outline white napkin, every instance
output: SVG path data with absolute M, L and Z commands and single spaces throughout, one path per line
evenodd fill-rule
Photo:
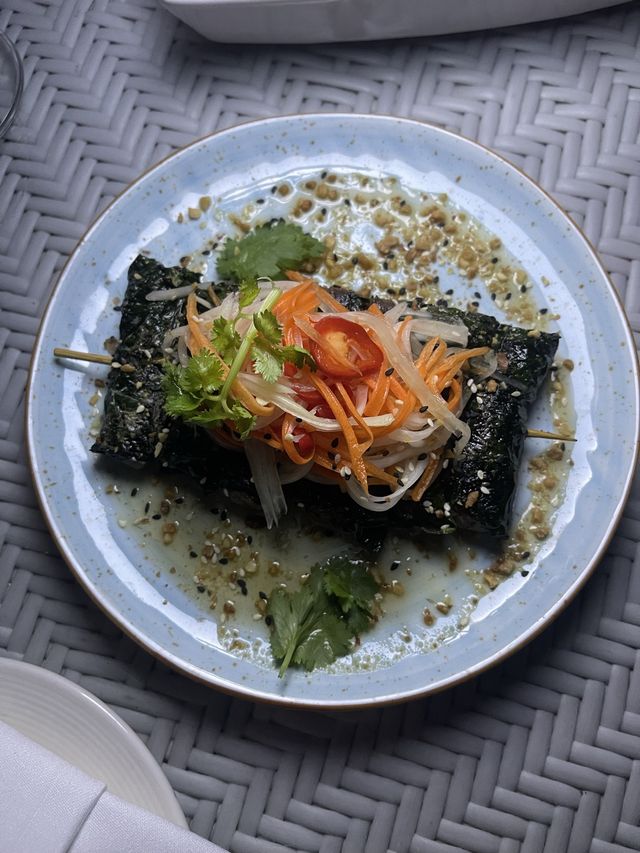
M 3 853 L 134 853 L 224 853 L 221 848 L 178 826 L 110 794 L 104 785 L 0 721 L 0 848 Z

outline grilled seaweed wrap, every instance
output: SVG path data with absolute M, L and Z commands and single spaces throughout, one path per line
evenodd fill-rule
M 112 369 L 108 377 L 101 431 L 91 451 L 122 460 L 130 464 L 143 465 L 153 460 L 157 454 L 158 444 L 164 430 L 173 428 L 175 422 L 164 411 L 165 396 L 162 388 L 163 366 L 166 356 L 163 350 L 163 340 L 166 332 L 184 322 L 186 298 L 166 301 L 148 301 L 145 296 L 155 290 L 179 287 L 199 282 L 200 275 L 179 267 L 166 268 L 155 260 L 139 255 L 129 267 L 127 290 L 121 307 L 120 340 L 113 357 L 114 363 L 122 366 L 118 369 Z
M 416 299 L 411 307 L 423 309 L 436 319 L 460 318 L 469 330 L 468 347 L 489 346 L 498 353 L 498 372 L 477 386 L 461 416 L 471 427 L 471 439 L 458 458 L 450 452 L 448 464 L 420 503 L 405 499 L 385 512 L 372 512 L 361 507 L 332 485 L 324 485 L 305 480 L 284 487 L 289 506 L 302 506 L 319 526 L 348 533 L 361 545 L 376 551 L 389 531 L 405 530 L 410 533 L 468 531 L 501 537 L 507 534 L 529 409 L 549 371 L 560 339 L 557 334 L 537 333 L 499 323 L 494 317 L 443 306 L 429 306 Z M 115 355 L 117 362 L 134 366 L 134 372 L 110 371 L 102 432 L 91 450 L 141 465 L 159 456 L 164 467 L 187 473 L 208 489 L 226 489 L 234 499 L 250 504 L 254 515 L 261 512 L 246 456 L 220 448 L 204 430 L 168 417 L 163 409 L 162 374 L 162 342 L 165 332 L 184 323 L 184 300 L 149 302 L 145 296 L 152 290 L 198 282 L 198 275 L 179 268 L 168 269 L 149 259 L 138 257 L 130 269 L 128 291 L 122 306 L 121 343 Z M 350 310 L 366 310 L 372 301 L 347 290 L 333 286 L 330 293 Z M 374 300 L 384 312 L 394 304 L 390 299 Z

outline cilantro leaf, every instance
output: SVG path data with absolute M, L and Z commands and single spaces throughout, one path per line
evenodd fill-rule
M 284 362 L 289 362 L 300 368 L 307 366 L 314 371 L 318 368 L 310 352 L 302 347 L 294 345 L 288 345 L 281 348 L 282 357 Z
M 271 642 L 274 658 L 281 662 L 279 674 L 283 675 L 291 664 L 298 665 L 308 670 L 328 664 L 351 650 L 354 638 L 370 626 L 373 618 L 374 597 L 378 590 L 378 585 L 362 561 L 352 560 L 343 554 L 330 558 L 324 565 L 317 564 L 311 570 L 308 582 L 294 593 L 278 588 L 270 595 L 267 610 L 272 625 Z
M 239 306 L 241 309 L 246 307 L 252 303 L 257 297 L 259 295 L 260 289 L 259 285 L 256 279 L 245 279 L 240 283 L 239 290 Z
M 378 585 L 362 561 L 351 560 L 343 555 L 335 555 L 328 560 L 324 566 L 323 586 L 327 594 L 335 596 L 338 601 L 343 612 L 348 613 L 355 608 L 368 610 L 371 602 L 378 589 Z
M 241 402 L 235 401 L 232 406 L 227 416 L 234 421 L 235 428 L 240 434 L 240 438 L 243 440 L 247 439 L 255 424 L 255 416 L 250 413 Z
M 165 375 L 163 381 L 163 387 L 165 394 L 165 408 L 168 414 L 199 425 L 210 427 L 218 426 L 227 420 L 233 421 L 235 427 L 242 437 L 246 437 L 255 422 L 254 416 L 238 401 L 228 401 L 222 393 L 223 383 L 223 365 L 213 353 L 204 350 L 190 358 L 186 367 L 169 363 L 165 364 Z
M 171 415 L 191 420 L 205 402 L 214 398 L 222 382 L 222 367 L 218 359 L 211 353 L 204 351 L 190 359 L 186 368 L 168 363 L 165 366 L 165 376 L 163 380 L 163 387 L 165 394 L 165 409 Z
M 217 272 L 222 279 L 232 279 L 239 282 L 264 276 L 274 278 L 287 269 L 299 269 L 304 262 L 322 257 L 327 249 L 323 243 L 307 234 L 297 225 L 280 221 L 273 225 L 264 224 L 240 239 L 227 239 L 217 263 Z
M 347 652 L 351 645 L 351 634 L 345 624 L 333 610 L 329 599 L 322 591 L 316 595 L 312 586 L 308 584 L 292 594 L 281 588 L 276 589 L 270 596 L 268 610 L 273 620 L 272 648 L 276 659 L 282 659 L 280 673 L 281 677 L 292 662 L 310 670 L 319 665 L 326 665 Z
M 257 343 L 253 347 L 252 354 L 254 361 L 254 370 L 261 375 L 267 382 L 274 383 L 281 376 L 284 360 L 280 354 L 271 348 L 265 347 Z
M 276 346 L 280 345 L 282 336 L 282 329 L 273 312 L 267 310 L 263 310 L 253 316 L 253 323 L 259 334 L 263 336 L 268 342 Z
M 241 339 L 239 335 L 235 330 L 234 323 L 222 317 L 218 317 L 213 323 L 211 335 L 211 339 L 214 346 L 223 359 L 228 362 L 233 360 L 239 349 L 241 344 Z
M 346 623 L 337 616 L 331 613 L 323 613 L 313 621 L 299 641 L 294 653 L 292 661 L 310 671 L 319 666 L 325 666 L 331 663 L 338 657 L 345 655 L 350 651 L 352 646 L 353 634 Z

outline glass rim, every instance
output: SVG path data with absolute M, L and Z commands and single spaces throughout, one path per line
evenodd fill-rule
M 0 116 L 0 138 L 2 138 L 8 130 L 13 122 L 21 99 L 23 88 L 24 78 L 22 58 L 18 52 L 14 43 L 7 35 L 4 31 L 0 30 L 0 48 L 6 48 L 6 53 L 13 68 L 14 74 L 14 84 L 13 98 L 9 107 L 5 114 Z

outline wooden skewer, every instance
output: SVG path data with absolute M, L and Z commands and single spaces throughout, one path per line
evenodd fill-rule
M 110 365 L 113 361 L 112 356 L 77 351 L 64 348 L 54 348 L 54 356 L 58 358 L 64 358 L 103 364 Z
M 112 356 L 78 351 L 65 348 L 56 347 L 53 351 L 55 357 L 110 365 L 113 360 Z M 576 438 L 537 429 L 527 429 L 527 437 L 540 438 L 551 440 L 576 442 Z
M 527 429 L 527 437 L 540 438 L 561 441 L 567 441 L 574 442 L 578 439 L 571 437 L 542 430 L 534 429 Z

